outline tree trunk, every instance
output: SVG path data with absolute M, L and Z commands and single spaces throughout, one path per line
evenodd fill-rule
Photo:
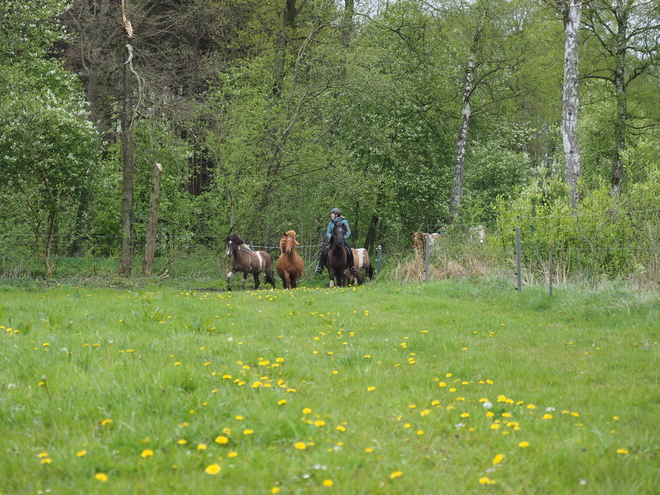
M 371 221 L 367 235 L 365 240 L 364 247 L 369 253 L 373 252 L 373 247 L 375 243 L 376 239 L 377 227 L 379 219 L 377 215 L 373 215 Z
M 160 163 L 155 163 L 152 181 L 152 187 L 150 199 L 150 210 L 147 228 L 145 252 L 143 267 L 143 276 L 153 276 L 153 265 L 157 234 L 157 227 L 160 198 L 160 192 L 162 176 L 162 167 Z
M 627 36 L 628 18 L 627 11 L 620 7 L 615 13 L 617 21 L 617 25 L 616 68 L 614 74 L 614 82 L 616 94 L 617 108 L 617 119 L 615 125 L 615 146 L 613 154 L 613 162 L 611 180 L 611 191 L 613 195 L 619 197 L 621 190 L 621 182 L 623 177 L 624 167 L 622 155 L 626 145 L 625 141 L 627 112 L 625 80 L 625 63 L 627 47 Z
M 572 208 L 576 207 L 580 199 L 578 184 L 581 173 L 581 159 L 578 132 L 579 88 L 578 81 L 579 51 L 579 32 L 582 9 L 582 0 L 557 0 L 558 7 L 563 17 L 564 27 L 564 42 L 565 54 L 564 69 L 563 102 L 562 132 L 565 162 L 565 179 L 569 187 L 569 198 Z
M 127 42 L 125 46 L 126 50 L 126 59 L 123 72 L 123 107 L 121 116 L 122 140 L 123 171 L 122 206 L 121 214 L 122 228 L 122 241 L 119 270 L 119 276 L 130 277 L 132 269 L 132 246 L 133 238 L 132 233 L 133 211 L 134 175 L 134 156 L 132 131 L 133 111 L 132 98 L 133 94 L 132 75 L 132 46 L 128 43 L 133 36 L 132 28 L 125 12 L 125 4 L 122 0 L 121 10 L 122 10 L 123 27 Z
M 123 163 L 123 179 L 121 216 L 122 226 L 122 243 L 119 270 L 120 276 L 130 277 L 132 269 L 132 246 L 133 238 L 132 234 L 133 212 L 134 174 L 134 157 L 132 127 L 133 110 L 132 101 L 132 76 L 130 68 L 130 59 L 132 55 L 132 47 L 127 43 L 127 60 L 124 65 L 123 83 L 124 87 L 124 99 L 121 117 L 121 131 Z
M 466 149 L 471 112 L 471 99 L 474 82 L 474 73 L 475 63 L 472 56 L 468 63 L 463 91 L 461 122 L 457 142 L 455 162 L 454 178 L 450 211 L 450 221 L 453 221 L 458 212 L 462 197 L 463 180 Z

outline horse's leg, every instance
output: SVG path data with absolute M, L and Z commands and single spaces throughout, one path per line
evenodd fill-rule
M 259 272 L 253 274 L 255 285 L 255 289 L 256 291 L 259 287 L 260 283 L 259 276 Z M 247 278 L 247 273 L 246 276 Z
M 334 269 L 332 269 L 329 267 L 328 266 L 329 278 L 329 287 L 332 288 L 334 287 L 334 282 L 335 274 Z
M 246 281 L 248 274 L 248 272 L 244 272 L 243 275 L 242 286 L 242 290 L 245 290 L 246 285 Z
M 233 271 L 230 270 L 227 275 L 227 290 L 230 291 L 231 291 L 231 279 L 233 275 Z
M 272 269 L 265 271 L 266 279 L 267 282 L 271 284 L 272 284 L 274 290 L 276 288 L 276 284 L 273 270 Z

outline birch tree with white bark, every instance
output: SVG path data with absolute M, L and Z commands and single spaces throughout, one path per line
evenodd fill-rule
M 579 97 L 579 46 L 580 42 L 579 35 L 583 4 L 583 0 L 556 0 L 556 6 L 562 18 L 564 26 L 564 71 L 563 94 L 562 133 L 563 142 L 565 179 L 569 187 L 569 198 L 571 206 L 575 208 L 579 202 L 579 180 L 581 173 L 581 158 L 578 133 Z

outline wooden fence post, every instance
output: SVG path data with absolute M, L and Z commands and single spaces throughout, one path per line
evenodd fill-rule
M 160 193 L 162 174 L 162 167 L 160 163 L 155 163 L 152 181 L 152 187 L 150 199 L 150 208 L 147 229 L 144 260 L 143 267 L 143 276 L 153 276 L 153 264 L 155 253 L 157 234 L 157 227 L 160 197 Z

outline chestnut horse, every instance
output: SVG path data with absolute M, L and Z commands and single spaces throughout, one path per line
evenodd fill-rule
M 232 267 L 227 276 L 227 290 L 231 292 L 231 277 L 237 272 L 243 272 L 243 276 L 242 289 L 245 290 L 246 280 L 249 273 L 253 274 L 255 283 L 255 291 L 260 286 L 259 273 L 263 271 L 267 282 L 272 284 L 275 289 L 275 282 L 272 265 L 272 258 L 266 251 L 252 251 L 248 245 L 236 234 L 230 234 L 227 239 L 227 246 L 226 255 L 232 258 Z
M 334 287 L 334 282 L 336 278 L 337 286 L 342 287 L 349 282 L 350 278 L 345 277 L 344 272 L 349 266 L 347 249 L 345 246 L 345 235 L 347 230 L 345 225 L 339 223 L 334 226 L 330 240 L 328 244 L 327 258 L 326 265 L 328 268 L 330 282 L 328 287 Z
M 276 264 L 276 270 L 279 276 L 283 281 L 284 289 L 288 289 L 297 288 L 298 279 L 299 279 L 304 270 L 304 261 L 296 251 L 296 246 L 300 245 L 296 238 L 296 232 L 291 230 L 284 233 L 284 237 L 280 241 L 281 254 Z

